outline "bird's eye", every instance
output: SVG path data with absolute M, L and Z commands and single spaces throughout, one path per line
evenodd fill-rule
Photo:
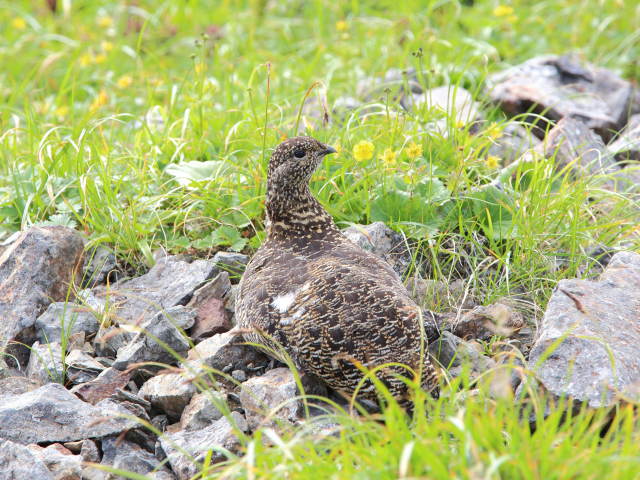
M 294 156 L 297 158 L 302 158 L 305 156 L 305 152 L 303 148 L 296 148 L 294 151 Z

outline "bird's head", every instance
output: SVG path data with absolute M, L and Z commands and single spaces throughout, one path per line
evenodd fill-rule
M 325 155 L 337 152 L 334 148 L 322 143 L 311 137 L 300 136 L 291 138 L 283 142 L 276 148 L 271 157 L 268 170 L 268 180 L 270 184 L 275 184 L 293 186 L 307 183 L 315 170 L 322 160 Z

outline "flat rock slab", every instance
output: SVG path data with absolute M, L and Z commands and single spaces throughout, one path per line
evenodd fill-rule
M 81 272 L 84 247 L 84 240 L 78 232 L 67 227 L 53 226 L 51 227 L 33 227 L 21 233 L 18 239 L 12 243 L 0 256 L 0 350 L 4 350 L 12 340 L 31 344 L 34 336 L 34 325 L 38 317 L 52 301 L 64 301 L 70 285 Z M 23 352 L 19 354 L 9 349 L 9 353 L 16 354 L 21 364 L 26 359 Z
M 615 254 L 598 281 L 574 280 L 561 280 L 548 304 L 542 323 L 540 335 L 530 354 L 529 367 L 535 371 L 538 379 L 548 391 L 557 396 L 567 396 L 595 407 L 608 406 L 615 402 L 617 393 L 640 400 L 640 254 L 631 252 L 620 252 Z
M 133 428 L 138 425 L 135 421 L 118 416 L 128 412 L 119 409 L 112 403 L 93 406 L 80 400 L 74 395 L 59 384 L 51 383 L 24 394 L 0 396 L 0 438 L 23 444 L 34 443 L 68 442 L 90 438 L 99 438 L 109 435 L 118 434 L 124 430 Z
M 227 450 L 235 453 L 239 450 L 240 444 L 237 433 L 247 431 L 247 425 L 243 416 L 237 412 L 231 412 L 230 417 L 234 426 L 227 417 L 223 417 L 203 429 L 192 431 L 181 431 L 174 433 L 167 433 L 160 438 L 162 448 L 166 454 L 173 471 L 179 480 L 189 480 L 199 471 L 199 467 L 208 451 L 212 451 L 211 463 L 217 463 L 226 459 L 223 451 Z
M 632 96 L 632 85 L 608 70 L 582 63 L 572 56 L 550 56 L 537 57 L 490 77 L 487 83 L 489 96 L 508 114 L 513 116 L 530 112 L 542 115 L 551 121 L 558 121 L 564 117 L 575 117 L 581 120 L 606 140 L 623 127 L 627 120 Z M 527 122 L 532 123 L 540 120 L 530 115 Z M 542 136 L 545 125 L 541 125 L 542 129 L 537 131 Z
M 178 305 L 186 305 L 192 297 L 193 292 L 219 272 L 218 267 L 210 260 L 197 260 L 190 262 L 184 260 L 179 257 L 162 257 L 150 271 L 139 277 L 116 283 L 109 292 L 110 302 L 118 304 L 117 315 L 127 323 L 141 323 L 149 319 L 157 312 Z

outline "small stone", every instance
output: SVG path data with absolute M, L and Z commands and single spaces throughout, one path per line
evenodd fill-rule
M 76 274 L 82 268 L 84 245 L 84 240 L 78 232 L 69 228 L 60 226 L 33 227 L 21 233 L 19 237 L 5 249 L 0 258 L 0 319 L 0 350 L 5 353 L 4 360 L 13 364 L 16 360 L 20 366 L 26 366 L 29 356 L 29 350 L 19 344 L 31 345 L 35 339 L 35 321 L 50 303 L 66 299 L 70 284 L 76 283 Z
M 295 398 L 297 394 L 297 385 L 293 373 L 287 368 L 277 368 L 267 372 L 261 376 L 252 378 L 241 385 L 240 398 L 241 404 L 244 409 L 248 425 L 252 431 L 262 426 L 273 426 L 275 420 L 294 422 L 298 419 L 302 412 L 302 401 Z
M 405 238 L 400 234 L 387 227 L 383 222 L 375 222 L 368 225 L 354 225 L 342 230 L 346 237 L 360 247 L 375 254 L 389 263 L 399 276 L 403 276 L 412 262 L 412 256 L 407 246 Z
M 164 432 L 169 424 L 169 420 L 166 414 L 159 414 L 161 415 L 157 415 L 152 418 L 151 423 L 155 428 L 157 430 L 160 432 Z
M 46 311 L 36 319 L 35 326 L 38 340 L 42 343 L 60 342 L 63 336 L 68 337 L 72 334 L 83 332 L 87 335 L 92 335 L 98 332 L 99 324 L 95 314 L 87 307 L 76 304 L 61 302 L 56 302 L 49 305 Z
M 30 445 L 29 447 L 34 454 L 41 460 L 53 475 L 54 479 L 59 480 L 80 479 L 82 468 L 82 459 L 79 455 L 75 455 L 62 445 L 57 442 L 44 448 L 37 445 Z
M 632 116 L 624 129 L 620 133 L 620 134 L 608 147 L 609 152 L 613 155 L 618 162 L 636 161 L 640 161 L 640 113 Z
M 228 252 L 220 251 L 215 254 L 212 260 L 215 265 L 221 270 L 228 272 L 232 277 L 239 278 L 244 271 L 249 261 L 250 257 L 246 255 L 234 252 Z
M 151 480 L 172 480 L 175 478 L 165 466 L 161 466 L 159 460 L 151 453 L 132 442 L 114 437 L 107 437 L 102 442 L 103 457 L 100 465 L 111 467 L 116 469 L 133 473 Z M 83 472 L 83 478 L 88 478 L 91 480 L 114 480 L 121 477 L 117 477 L 105 471 L 89 466 L 87 466 Z
M 191 331 L 190 336 L 196 344 L 215 334 L 226 332 L 232 328 L 229 315 L 225 308 L 225 303 L 224 299 L 229 293 L 231 286 L 228 272 L 221 272 L 212 280 L 194 292 L 192 299 L 187 306 L 195 310 L 195 323 Z
M 560 281 L 549 302 L 542 321 L 539 337 L 530 353 L 528 367 L 534 370 L 537 378 L 548 392 L 559 397 L 569 397 L 594 407 L 611 406 L 619 396 L 633 401 L 640 399 L 640 321 L 638 315 L 640 308 L 640 254 L 632 252 L 620 252 L 614 255 L 598 281 L 572 279 Z
M 119 389 L 124 388 L 129 382 L 131 377 L 131 373 L 125 371 L 121 371 L 113 368 L 107 368 L 93 380 L 73 387 L 70 391 L 81 399 L 94 405 L 102 400 L 109 398 Z
M 64 383 L 65 379 L 65 371 L 62 359 L 62 346 L 58 343 L 41 344 L 35 341 L 31 348 L 31 354 L 26 372 L 27 377 L 43 385 L 51 382 Z
M 462 317 L 453 327 L 453 333 L 459 337 L 464 339 L 487 340 L 494 336 L 510 337 L 525 326 L 525 322 L 521 314 L 505 303 L 498 302 L 488 306 L 480 306 L 465 314 Z
M 0 438 L 22 443 L 45 443 L 74 441 L 89 438 L 99 438 L 109 435 L 118 434 L 124 430 L 135 428 L 137 423 L 120 415 L 125 412 L 114 405 L 93 406 L 80 400 L 60 384 L 50 383 L 35 390 L 19 395 L 0 395 Z
M 496 365 L 492 359 L 482 354 L 478 345 L 473 343 L 464 341 L 450 332 L 444 331 L 439 339 L 429 345 L 429 351 L 450 374 L 455 377 L 460 375 L 466 368 L 470 369 L 470 378 L 474 379 L 484 372 L 492 368 Z
M 184 409 L 196 392 L 196 387 L 181 374 L 166 374 L 156 376 L 151 378 L 144 383 L 139 392 L 140 397 L 150 402 L 155 407 L 167 414 L 169 418 L 175 421 L 179 419 Z
M 218 420 L 223 417 L 223 412 L 221 411 L 222 405 L 226 403 L 226 397 L 223 393 L 210 390 L 194 395 L 182 414 L 180 421 L 181 429 L 189 431 L 203 429 L 213 422 Z
M 119 273 L 117 269 L 117 262 L 114 253 L 103 246 L 99 246 L 91 252 L 87 254 L 87 262 L 84 269 L 82 287 L 92 288 L 98 285 L 106 283 L 108 278 L 111 283 L 118 280 Z
M 54 477 L 44 463 L 31 449 L 26 446 L 6 440 L 7 441 L 0 440 L 0 470 L 3 480 L 22 480 L 26 479 L 49 480 L 54 480 Z
M 534 58 L 507 70 L 491 76 L 487 82 L 488 94 L 508 115 L 515 116 L 532 112 L 537 115 L 529 115 L 524 119 L 529 123 L 541 125 L 536 131 L 538 136 L 542 136 L 546 125 L 540 121 L 540 114 L 555 123 L 564 117 L 573 117 L 582 121 L 606 141 L 611 137 L 611 132 L 619 131 L 626 122 L 632 96 L 632 85 L 610 71 L 580 62 L 577 58 L 570 56 L 560 56 L 549 55 Z
M 162 447 L 174 472 L 179 480 L 188 480 L 198 473 L 200 465 L 206 456 L 211 452 L 211 463 L 215 464 L 228 458 L 223 453 L 224 449 L 236 454 L 239 450 L 240 444 L 237 433 L 248 431 L 247 424 L 243 416 L 237 412 L 231 412 L 230 419 L 223 417 L 203 429 L 191 431 L 181 431 L 166 434 L 159 439 Z M 184 451 L 191 456 L 185 455 Z
M 96 442 L 90 439 L 85 439 L 81 443 L 80 455 L 84 462 L 99 462 L 101 458 L 100 450 L 98 448 Z
M 242 370 L 233 370 L 231 374 L 232 378 L 241 383 L 245 381 L 246 381 L 247 377 L 246 373 Z
M 266 361 L 265 355 L 246 344 L 246 342 L 239 333 L 232 331 L 215 335 L 202 341 L 189 351 L 187 358 L 183 363 L 183 367 L 191 377 L 201 374 L 205 374 L 211 369 L 223 371 L 230 366 L 230 371 L 237 369 L 242 369 L 250 363 L 258 364 Z
M 177 363 L 176 355 L 181 356 L 189 350 L 190 345 L 187 338 L 181 331 L 182 327 L 190 328 L 193 324 L 196 315 L 192 310 L 182 306 L 175 306 L 159 312 L 149 321 L 142 325 L 142 330 L 135 335 L 128 344 L 120 348 L 113 366 L 117 369 L 123 370 L 132 364 L 144 362 L 157 362 L 171 365 Z
M 66 356 L 64 361 L 67 366 L 67 375 L 70 381 L 75 384 L 80 384 L 88 382 L 95 379 L 106 367 L 94 359 L 93 357 L 79 349 L 72 349 Z

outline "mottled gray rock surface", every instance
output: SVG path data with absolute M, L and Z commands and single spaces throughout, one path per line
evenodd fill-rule
M 81 271 L 84 242 L 79 232 L 66 227 L 56 226 L 54 227 L 33 227 L 21 233 L 17 240 L 10 244 L 0 257 L 0 350 L 4 350 L 9 342 L 13 340 L 31 344 L 34 338 L 34 325 L 37 318 L 52 301 L 65 301 L 70 283 L 75 282 L 77 272 Z M 28 352 L 23 348 L 13 346 L 7 351 L 15 356 L 22 365 L 26 365 Z
M 32 450 L 23 445 L 6 440 L 0 440 L 0 478 L 3 480 L 23 480 L 27 479 L 40 480 L 54 480 L 53 476 L 46 466 L 35 454 Z
M 535 114 L 540 114 L 552 121 L 558 121 L 564 117 L 574 117 L 582 121 L 607 141 L 611 138 L 612 132 L 619 131 L 627 121 L 632 94 L 632 85 L 610 71 L 587 64 L 583 64 L 574 57 L 549 55 L 533 58 L 519 65 L 493 75 L 487 81 L 488 95 L 509 115 L 527 114 L 531 109 Z M 540 122 L 538 117 L 532 115 L 525 119 L 529 123 Z M 545 125 L 536 132 L 541 136 Z
M 94 379 L 74 387 L 70 390 L 81 399 L 88 403 L 95 404 L 114 395 L 120 389 L 124 388 L 129 382 L 131 377 L 131 373 L 125 371 L 121 371 L 114 368 L 108 368 L 103 371 Z
M 56 302 L 49 305 L 46 311 L 38 317 L 35 323 L 37 338 L 41 343 L 60 342 L 63 332 L 66 337 L 76 333 L 83 332 L 87 335 L 91 335 L 97 333 L 99 328 L 99 323 L 94 312 L 93 313 L 89 307 L 72 303 Z
M 230 293 L 231 285 L 228 272 L 221 272 L 213 279 L 195 291 L 192 298 L 187 306 L 195 310 L 195 323 L 190 333 L 190 337 L 197 343 L 218 333 L 226 332 L 232 328 L 229 312 L 225 308 L 225 300 Z
M 343 230 L 343 233 L 353 242 L 362 248 L 373 253 L 388 262 L 396 272 L 402 277 L 405 273 L 410 265 L 412 260 L 411 254 L 407 247 L 405 239 L 401 234 L 392 230 L 382 222 L 375 222 L 368 225 L 353 225 Z
M 196 392 L 195 386 L 182 375 L 172 373 L 152 377 L 142 386 L 139 392 L 140 397 L 150 402 L 154 407 L 158 408 L 164 412 L 173 420 L 179 419 L 184 409 Z
M 174 354 L 181 356 L 189 350 L 190 346 L 188 339 L 182 330 L 190 328 L 193 324 L 195 319 L 195 311 L 181 306 L 175 306 L 159 312 L 141 326 L 142 330 L 135 335 L 128 344 L 118 349 L 117 356 L 112 368 L 123 370 L 132 364 L 142 362 L 157 362 L 175 365 L 178 361 Z
M 252 378 L 241 385 L 240 400 L 245 413 L 249 429 L 254 430 L 261 426 L 271 426 L 275 424 L 274 420 L 295 422 L 302 413 L 302 403 L 300 399 L 295 399 L 297 392 L 297 387 L 293 373 L 287 368 L 277 368 L 267 372 L 261 376 Z
M 42 385 L 47 383 L 54 382 L 63 383 L 65 379 L 62 357 L 62 347 L 60 343 L 41 344 L 35 341 L 31 348 L 31 353 L 28 365 L 26 371 L 26 376 Z
M 105 283 L 108 279 L 113 282 L 117 280 L 118 271 L 116 258 L 113 252 L 104 247 L 100 246 L 87 254 L 86 263 L 83 275 L 83 287 L 91 287 Z
M 177 305 L 187 305 L 194 291 L 218 273 L 218 269 L 211 260 L 195 260 L 190 263 L 178 257 L 161 257 L 152 269 L 144 275 L 114 284 L 109 292 L 110 302 L 118 304 L 117 316 L 126 323 L 141 324 L 161 310 L 166 310 Z
M 205 392 L 199 393 L 193 396 L 191 400 L 182 413 L 180 421 L 181 428 L 185 430 L 196 430 L 204 428 L 213 422 L 222 418 L 223 414 L 219 407 L 226 402 L 226 397 L 223 393 L 210 390 Z
M 51 473 L 55 480 L 62 480 L 79 479 L 82 471 L 82 457 L 74 454 L 58 442 L 43 448 L 37 445 L 30 445 L 29 447 L 34 454 L 42 461 Z
M 618 252 L 612 259 L 598 281 L 574 280 L 561 280 L 548 304 L 541 326 L 540 334 L 530 354 L 529 367 L 536 372 L 537 378 L 548 391 L 558 396 L 566 395 L 595 407 L 613 404 L 617 392 L 636 399 L 640 398 L 640 279 L 640 253 Z M 556 347 L 552 347 L 555 342 L 559 343 Z
M 452 376 L 458 376 L 463 372 L 465 368 L 469 368 L 471 378 L 475 378 L 480 374 L 492 368 L 496 365 L 492 359 L 482 354 L 480 346 L 476 343 L 469 342 L 465 341 L 448 331 L 444 331 L 441 337 L 429 345 L 429 351 L 438 361 L 443 367 L 447 369 Z
M 173 471 L 179 480 L 190 480 L 198 471 L 198 466 L 203 460 L 208 451 L 212 450 L 211 462 L 216 463 L 226 459 L 225 455 L 219 448 L 225 449 L 236 453 L 240 445 L 236 430 L 227 417 L 223 417 L 203 429 L 192 431 L 181 431 L 167 434 L 160 438 L 162 448 L 168 458 Z M 231 418 L 239 431 L 247 431 L 248 427 L 243 416 L 237 412 L 231 412 Z M 186 456 L 182 450 L 193 456 L 194 460 Z
M 496 156 L 501 159 L 503 166 L 507 166 L 515 161 L 528 151 L 534 149 L 539 146 L 540 140 L 530 131 L 525 128 L 519 123 L 512 121 L 504 126 L 499 137 L 493 140 L 487 151 L 488 155 Z
M 94 406 L 80 400 L 61 385 L 50 383 L 32 391 L 19 395 L 0 396 L 0 439 L 6 439 L 25 444 L 30 443 L 75 441 L 87 438 L 98 438 L 119 433 L 136 426 L 136 422 L 117 416 L 121 413 L 128 413 L 110 405 Z

